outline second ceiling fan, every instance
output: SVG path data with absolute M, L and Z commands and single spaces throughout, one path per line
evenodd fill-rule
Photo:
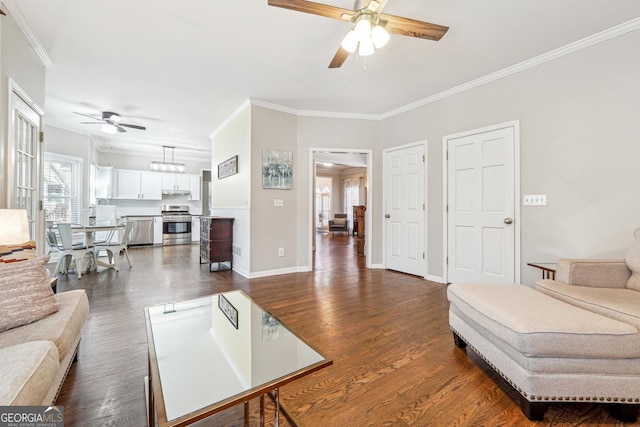
M 437 41 L 441 39 L 449 28 L 444 26 L 402 17 L 381 13 L 388 0 L 355 0 L 354 11 L 324 4 L 303 0 L 268 0 L 269 5 L 350 22 L 353 24 L 353 28 L 347 33 L 330 64 L 328 68 L 340 68 L 350 54 L 357 50 L 360 56 L 365 56 L 373 54 L 376 48 L 384 46 L 389 38 L 389 34 L 395 34 Z

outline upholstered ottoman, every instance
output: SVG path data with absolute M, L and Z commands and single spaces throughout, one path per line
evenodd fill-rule
M 640 404 L 640 334 L 634 326 L 568 304 L 523 285 L 513 284 L 501 285 L 453 284 L 448 286 L 448 298 L 450 302 L 449 321 L 456 345 L 463 349 L 467 344 L 478 354 L 520 394 L 520 408 L 529 419 L 541 419 L 550 402 L 601 402 L 611 404 L 610 410 L 614 416 L 626 420 L 635 420 Z

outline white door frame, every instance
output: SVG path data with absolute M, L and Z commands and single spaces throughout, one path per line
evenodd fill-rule
M 373 150 L 369 149 L 326 148 L 320 147 L 309 147 L 309 185 L 308 214 L 307 221 L 309 232 L 308 259 L 308 271 L 313 271 L 313 257 L 315 226 L 313 226 L 315 193 L 315 166 L 314 155 L 316 152 L 351 153 L 365 154 L 367 161 L 367 186 L 365 218 L 365 246 L 366 268 L 372 268 L 372 246 L 370 240 L 372 236 L 372 210 L 374 199 L 374 193 L 372 185 L 373 167 Z
M 448 164 L 447 149 L 449 140 L 510 127 L 514 129 L 514 209 L 515 215 L 514 234 L 515 240 L 514 257 L 515 267 L 514 265 L 515 282 L 519 283 L 521 280 L 521 257 L 520 240 L 521 236 L 520 191 L 520 139 L 519 120 L 512 121 L 444 136 L 442 145 L 443 173 L 443 278 L 443 283 L 448 283 L 448 264 L 447 262 L 448 250 Z
M 428 237 L 427 233 L 428 205 L 428 169 L 427 165 L 428 157 L 428 140 L 423 140 L 388 148 L 383 150 L 383 157 L 382 161 L 383 169 L 382 178 L 383 182 L 382 201 L 382 212 L 381 216 L 382 220 L 382 264 L 385 269 L 387 268 L 386 251 L 386 233 L 387 221 L 384 220 L 386 205 L 387 190 L 386 185 L 386 169 L 385 171 L 386 157 L 389 152 L 410 148 L 422 145 L 424 148 L 425 161 L 424 162 L 424 196 L 423 200 L 425 201 L 424 218 L 424 250 L 425 256 L 423 261 L 424 263 L 424 274 L 423 278 L 427 280 L 428 274 L 428 265 L 427 261 L 428 255 Z

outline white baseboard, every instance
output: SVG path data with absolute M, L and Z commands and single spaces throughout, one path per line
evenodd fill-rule
M 443 278 L 441 276 L 427 275 L 425 278 L 425 279 L 433 282 L 440 283 L 444 284 Z
M 273 270 L 269 270 L 257 272 L 253 272 L 248 275 L 250 276 L 244 276 L 251 279 L 256 278 L 268 277 L 271 276 L 287 274 L 305 272 L 310 272 L 309 268 L 306 266 L 300 266 L 298 267 L 293 267 Z

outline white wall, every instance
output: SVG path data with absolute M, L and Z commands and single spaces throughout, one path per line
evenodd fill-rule
M 212 195 L 210 207 L 211 215 L 234 218 L 233 239 L 235 247 L 233 269 L 248 278 L 251 274 L 251 214 L 250 210 L 251 194 L 252 161 L 251 150 L 251 107 L 247 106 L 228 122 L 212 139 L 211 174 L 211 191 Z M 234 155 L 238 155 L 238 173 L 222 179 L 217 178 L 218 165 Z
M 7 171 L 12 169 L 7 163 L 7 155 L 8 143 L 7 139 L 8 119 L 7 101 L 8 97 L 8 85 L 10 77 L 22 89 L 39 108 L 45 110 L 46 69 L 30 46 L 28 41 L 10 14 L 0 18 L 0 131 L 0 166 L 2 170 L 0 177 L 0 208 L 8 207 L 7 192 L 8 178 Z
M 301 170 L 302 166 L 296 144 L 296 117 L 289 114 L 252 106 L 251 135 L 252 174 L 251 183 L 251 271 L 257 274 L 294 272 L 308 264 L 300 261 L 300 253 L 307 249 L 298 245 L 296 224 L 299 220 L 297 212 L 299 204 L 303 203 L 299 196 L 303 182 Z M 272 149 L 293 152 L 293 190 L 266 189 L 262 188 L 262 149 Z M 274 206 L 274 199 L 282 199 L 285 206 L 278 207 Z M 278 256 L 278 248 L 283 248 L 286 253 L 283 257 Z
M 381 122 L 381 140 L 384 148 L 428 138 L 428 275 L 442 276 L 442 138 L 447 135 L 513 120 L 520 119 L 521 141 L 521 194 L 548 194 L 548 207 L 522 207 L 521 228 L 522 282 L 531 283 L 540 278 L 540 272 L 526 266 L 527 262 L 555 261 L 560 257 L 622 257 L 632 238 L 633 229 L 640 227 L 640 200 L 637 196 L 640 183 L 640 85 L 638 77 L 640 73 L 640 31 L 635 31 L 509 77 L 424 106 Z

